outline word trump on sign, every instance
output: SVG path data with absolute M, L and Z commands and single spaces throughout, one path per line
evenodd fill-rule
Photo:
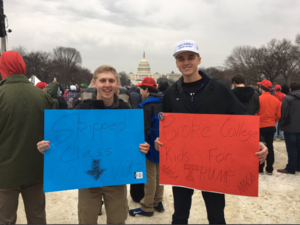
M 144 143 L 144 122 L 142 110 L 115 110 L 45 110 L 45 140 L 50 140 L 50 149 L 45 151 L 44 164 L 44 191 L 47 192 L 75 189 L 138 183 L 143 183 L 147 182 L 146 175 L 145 158 L 145 154 L 141 153 L 138 145 Z
M 187 114 L 165 113 L 160 123 L 160 140 L 164 145 L 160 147 L 160 184 L 186 187 L 206 191 L 238 195 L 253 196 L 258 196 L 258 178 L 259 160 L 255 153 L 259 148 L 259 116 L 225 115 Z

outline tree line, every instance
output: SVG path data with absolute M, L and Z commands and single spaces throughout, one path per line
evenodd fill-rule
M 281 40 L 273 39 L 268 43 L 260 47 L 245 46 L 238 46 L 233 49 L 230 55 L 226 58 L 224 67 L 219 67 L 200 68 L 203 72 L 224 82 L 231 86 L 231 78 L 238 73 L 245 75 L 246 83 L 254 85 L 263 79 L 267 79 L 276 84 L 288 84 L 294 80 L 300 79 L 300 34 L 296 34 L 295 43 L 286 39 Z M 28 52 L 23 45 L 12 49 L 21 54 L 26 64 L 26 75 L 28 78 L 32 75 L 36 76 L 42 81 L 48 83 L 52 82 L 55 76 L 59 83 L 65 87 L 69 87 L 69 85 L 83 83 L 89 84 L 93 74 L 88 69 L 81 66 L 82 60 L 80 52 L 74 48 L 66 47 L 56 47 L 52 52 L 36 51 Z M 123 71 L 119 73 L 122 87 L 131 84 L 129 76 Z M 167 80 L 171 85 L 173 81 L 163 77 L 159 80 Z
M 258 48 L 253 47 L 249 46 L 239 46 L 234 48 L 231 54 L 226 58 L 225 63 L 226 69 L 231 71 L 233 74 L 240 73 L 244 75 L 246 80 L 249 84 L 255 84 L 263 79 L 268 79 L 273 83 L 284 84 L 288 84 L 292 81 L 300 78 L 300 33 L 296 37 L 294 45 L 290 40 L 285 39 L 281 40 L 273 39 L 268 43 Z
M 55 77 L 61 85 L 66 88 L 73 84 L 79 84 L 84 83 L 88 85 L 92 78 L 92 74 L 90 70 L 81 66 L 82 60 L 80 52 L 74 48 L 66 47 L 62 47 L 62 46 L 54 48 L 52 52 L 38 51 L 32 51 L 28 52 L 25 47 L 19 46 L 14 48 L 11 50 L 17 51 L 23 58 L 26 65 L 26 77 L 29 78 L 34 75 L 43 82 L 51 83 Z

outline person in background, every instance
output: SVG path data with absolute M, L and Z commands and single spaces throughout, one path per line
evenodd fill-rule
M 284 84 L 283 83 L 281 92 L 287 95 L 290 91 L 290 87 L 286 84 Z
M 40 82 L 36 84 L 36 88 L 37 87 L 43 90 L 47 85 L 48 84 L 44 82 Z
M 26 77 L 26 65 L 21 55 L 14 51 L 3 52 L 0 58 L 0 72 L 3 79 L 0 82 L 0 175 L 0 224 L 15 224 L 17 219 L 17 212 L 20 194 L 22 195 L 28 224 L 46 224 L 45 201 L 45 195 L 43 191 L 43 156 L 36 151 L 36 142 L 44 138 L 44 109 L 53 109 L 54 105 L 52 98 L 44 91 L 31 85 L 29 81 Z
M 267 156 L 266 171 L 268 175 L 273 175 L 273 166 L 275 159 L 273 145 L 273 138 L 276 130 L 275 127 L 276 122 L 280 119 L 281 115 L 281 104 L 279 100 L 275 97 L 270 94 L 270 91 L 272 87 L 271 81 L 264 79 L 262 81 L 257 83 L 260 87 L 261 96 L 259 97 L 260 105 L 260 109 L 258 113 L 260 117 L 260 134 L 264 137 L 269 153 Z M 259 173 L 263 174 L 264 170 L 265 162 L 259 165 Z
M 280 173 L 293 174 L 297 171 L 300 172 L 300 113 L 300 81 L 290 83 L 290 93 L 288 93 L 286 97 L 283 98 L 282 102 L 281 113 L 282 117 L 280 121 L 280 128 L 284 133 L 285 140 L 288 157 L 288 163 L 284 169 L 278 169 L 277 171 Z
M 283 93 L 282 94 L 281 89 L 282 89 L 280 85 L 278 84 L 274 86 L 275 93 L 272 95 L 274 96 L 282 103 L 283 98 L 287 95 Z M 280 130 L 278 124 L 278 123 L 277 121 L 275 126 L 276 130 L 276 133 L 275 131 L 274 138 L 273 137 L 274 141 L 277 137 L 279 133 L 279 138 L 282 140 L 284 140 L 284 135 L 283 131 Z
M 81 97 L 80 97 L 82 92 L 87 88 L 87 85 L 85 84 L 81 84 L 79 87 L 80 92 L 76 93 L 76 94 L 73 100 L 73 107 L 76 107 L 81 101 Z
M 160 93 L 164 94 L 165 92 L 169 87 L 169 83 L 166 81 L 163 80 L 159 82 L 158 89 Z
M 58 85 L 57 96 L 60 97 L 64 95 L 65 91 L 63 87 L 57 82 L 56 78 L 54 78 L 53 83 L 57 83 Z
M 76 95 L 76 89 L 77 89 L 75 85 L 71 85 L 69 91 L 70 92 L 66 95 L 65 100 L 67 104 L 69 109 L 73 109 L 74 107 L 74 103 L 73 103 L 75 95 Z
M 132 107 L 132 101 L 129 91 L 128 91 L 124 88 L 120 87 L 119 90 L 119 99 L 121 99 L 125 102 L 131 107 Z
M 154 140 L 159 136 L 159 124 L 158 113 L 162 111 L 162 102 L 163 94 L 158 92 L 157 85 L 154 79 L 150 77 L 145 77 L 141 84 L 135 85 L 141 88 L 142 98 L 145 99 L 141 104 L 140 102 L 139 108 L 142 108 L 144 113 L 144 130 L 145 138 L 146 142 L 150 144 L 150 149 L 146 156 L 146 161 L 147 183 L 144 184 L 144 198 L 140 201 L 141 207 L 139 208 L 133 209 L 129 211 L 129 214 L 134 217 L 137 215 L 144 216 L 153 216 L 155 210 L 160 213 L 164 212 L 164 208 L 162 203 L 164 190 L 164 186 L 159 185 L 159 152 L 155 150 Z
M 234 94 L 239 100 L 243 105 L 247 111 L 250 115 L 254 115 L 258 112 L 260 108 L 259 101 L 259 96 L 254 89 L 255 88 L 249 87 L 245 87 L 245 79 L 243 75 L 241 74 L 236 74 L 232 79 L 232 84 L 233 84 L 235 88 L 232 90 Z
M 134 109 L 138 109 L 139 107 L 139 105 L 142 101 L 142 95 L 138 92 L 138 88 L 136 86 L 132 86 L 130 89 L 130 95 L 132 102 L 132 108 Z
M 88 87 L 82 91 L 80 96 L 82 103 L 85 100 L 92 99 L 93 94 L 97 93 L 96 92 L 96 90 L 93 85 L 93 79 L 92 79 Z

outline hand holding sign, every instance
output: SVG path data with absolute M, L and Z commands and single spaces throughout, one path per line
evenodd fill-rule
M 160 138 L 161 142 L 157 139 L 156 144 L 160 149 L 160 184 L 168 184 L 221 193 L 254 196 L 258 196 L 258 158 L 254 155 L 258 148 L 259 136 L 259 118 L 254 116 L 220 115 L 186 114 L 164 113 L 164 118 L 160 124 Z

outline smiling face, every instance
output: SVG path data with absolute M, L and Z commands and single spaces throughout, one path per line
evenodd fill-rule
M 93 84 L 94 86 L 97 90 L 97 100 L 109 101 L 110 102 L 114 100 L 114 94 L 119 87 L 119 82 L 113 72 L 103 72 L 98 74 L 97 78 L 93 80 Z
M 176 65 L 179 70 L 182 74 L 184 78 L 193 77 L 193 76 L 198 77 L 198 66 L 201 62 L 201 57 L 199 57 L 196 53 L 187 51 L 188 52 L 183 52 L 179 54 L 176 58 Z

